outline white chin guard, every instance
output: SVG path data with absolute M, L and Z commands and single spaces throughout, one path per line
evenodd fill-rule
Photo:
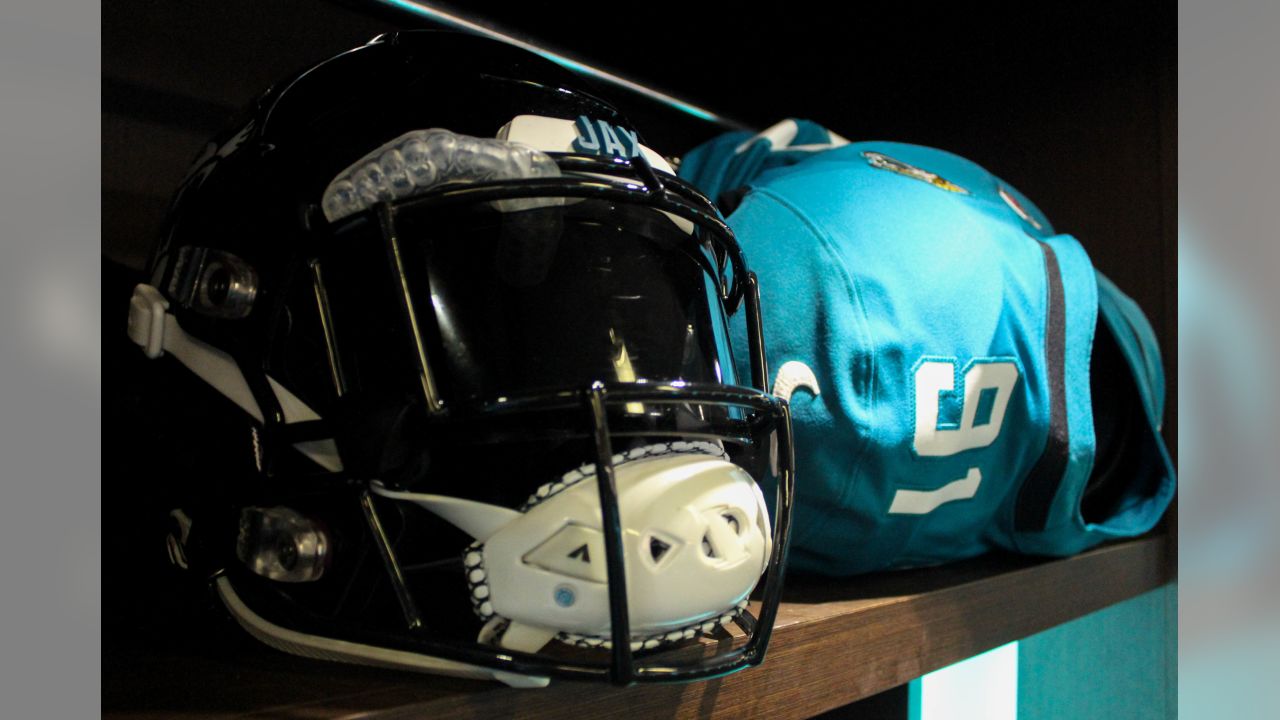
M 698 441 L 667 443 L 636 448 L 613 457 L 621 523 L 632 650 L 648 649 L 702 634 L 736 617 L 765 569 L 771 548 L 771 529 L 761 489 L 746 471 L 728 461 L 719 444 Z M 553 638 L 584 647 L 610 647 L 610 609 L 600 503 L 594 463 L 568 472 L 558 481 L 542 486 L 519 511 L 454 498 L 389 491 L 375 484 L 374 491 L 387 497 L 412 501 L 440 515 L 477 538 L 463 556 L 473 605 L 485 625 L 479 640 L 522 652 L 536 652 Z

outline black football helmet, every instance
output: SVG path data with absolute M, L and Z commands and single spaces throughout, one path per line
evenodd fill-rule
M 215 594 L 245 630 L 272 646 L 302 655 L 539 685 L 551 676 L 643 682 L 708 678 L 762 662 L 779 601 L 793 487 L 789 413 L 784 402 L 767 393 L 757 289 L 731 232 L 709 201 L 680 180 L 613 107 L 581 89 L 583 78 L 532 53 L 476 37 L 437 31 L 388 34 L 317 65 L 268 90 L 234 130 L 209 145 L 180 186 L 144 283 L 132 297 L 128 333 L 150 358 L 173 357 L 201 381 L 171 401 L 207 420 L 191 434 L 183 502 L 172 512 L 171 560 L 211 581 Z M 727 317 L 742 305 L 751 330 L 750 384 L 739 382 L 728 341 Z M 747 601 L 763 575 L 758 607 Z

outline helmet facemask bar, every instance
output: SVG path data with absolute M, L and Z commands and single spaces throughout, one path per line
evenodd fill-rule
M 380 636 L 381 643 L 435 656 L 527 676 L 553 676 L 580 679 L 606 679 L 622 685 L 640 682 L 689 681 L 720 676 L 762 662 L 781 598 L 783 564 L 789 539 L 793 484 L 790 424 L 786 404 L 773 397 L 742 388 L 596 385 L 578 391 L 519 398 L 515 402 L 477 407 L 473 422 L 498 425 L 504 420 L 533 420 L 540 428 L 560 424 L 587 438 L 593 473 L 589 483 L 599 494 L 608 582 L 610 647 L 606 650 L 560 650 L 549 655 L 474 645 L 451 645 L 415 638 L 417 615 L 403 617 L 405 634 L 401 637 Z M 760 602 L 758 619 L 745 610 L 732 618 L 744 636 L 728 650 L 706 657 L 706 649 L 673 644 L 637 654 L 626 581 L 627 560 L 622 558 L 624 530 L 617 481 L 618 439 L 672 438 L 676 431 L 666 427 L 637 431 L 617 430 L 617 418 L 627 418 L 627 406 L 637 403 L 678 412 L 689 406 L 718 407 L 742 419 L 710 421 L 699 437 L 722 437 L 727 448 L 736 446 L 756 452 L 755 459 L 736 457 L 751 467 L 776 463 L 776 494 L 772 506 L 770 544 L 763 581 L 752 593 Z M 412 564 L 395 561 L 398 550 L 388 538 L 381 556 L 397 596 L 415 598 Z
M 423 316 L 414 312 L 413 280 L 405 270 L 398 218 L 434 206 L 462 205 L 514 198 L 560 197 L 610 201 L 650 207 L 694 222 L 697 227 L 710 230 L 712 251 L 706 253 L 693 234 L 688 235 L 689 255 L 709 276 L 733 279 L 716 283 L 717 302 L 733 307 L 746 295 L 748 328 L 760 328 L 757 296 L 736 244 L 718 217 L 699 206 L 701 197 L 671 178 L 664 187 L 651 169 L 645 185 L 629 187 L 581 176 L 452 187 L 398 202 L 380 204 L 360 216 L 336 224 L 328 241 L 334 246 L 360 241 L 343 230 L 362 225 L 361 235 L 375 229 L 383 238 L 382 260 L 402 313 L 401 321 L 411 327 L 424 404 L 429 414 L 461 418 L 576 405 L 584 416 L 584 434 L 592 439 L 608 573 L 611 660 L 607 666 L 572 664 L 525 653 L 413 642 L 409 645 L 433 655 L 520 674 L 608 678 L 617 683 L 696 679 L 721 675 L 761 661 L 777 609 L 789 524 L 791 488 L 791 443 L 785 405 L 769 395 L 740 388 L 679 382 L 651 384 L 583 383 L 544 392 L 510 393 L 500 405 L 451 398 L 447 403 L 434 371 L 435 355 L 424 342 Z M 683 402 L 738 409 L 739 414 L 759 413 L 775 418 L 777 494 L 763 602 L 758 623 L 747 615 L 738 622 L 747 636 L 745 645 L 697 663 L 684 665 L 638 662 L 632 649 L 631 626 L 622 553 L 622 533 L 613 460 L 615 431 L 608 419 L 607 407 L 623 400 L 634 404 L 671 402 L 677 398 Z M 643 174 L 626 162 L 583 156 L 568 159 L 578 167 L 620 175 L 619 166 Z M 752 378 L 758 388 L 767 377 L 761 344 L 750 344 Z M 398 596 L 412 597 L 399 576 L 394 553 L 382 554 Z M 323 247 L 317 255 L 328 277 L 340 272 Z M 318 273 L 310 274 L 323 291 Z M 336 343 L 344 341 L 340 324 Z M 685 196 L 674 193 L 670 187 L 678 187 Z
M 778 428 L 776 453 L 782 458 L 775 507 L 774 529 L 762 600 L 761 618 L 754 620 L 745 612 L 735 618 L 741 628 L 749 637 L 747 644 L 707 663 L 689 667 L 654 665 L 637 667 L 630 643 L 630 630 L 623 556 L 623 528 L 620 520 L 609 429 L 605 409 L 606 388 L 596 383 L 584 393 L 590 413 L 596 450 L 596 479 L 602 510 L 607 562 L 612 641 L 612 654 L 609 676 L 614 683 L 626 685 L 636 681 L 667 679 L 694 680 L 718 676 L 761 662 L 767 647 L 781 596 L 781 585 L 785 552 L 788 543 L 793 483 L 789 412 L 784 402 L 777 404 L 785 419 Z

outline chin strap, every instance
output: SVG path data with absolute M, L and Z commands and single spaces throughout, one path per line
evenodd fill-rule
M 147 358 L 157 359 L 167 352 L 206 383 L 240 407 L 261 423 L 263 415 L 238 365 L 229 354 L 187 334 L 180 326 L 176 317 L 168 311 L 170 305 L 157 288 L 147 284 L 140 284 L 135 287 L 130 304 L 128 330 L 130 339 L 141 347 Z M 286 423 L 293 423 L 319 420 L 320 416 L 304 402 L 268 375 L 267 380 L 280 404 Z M 326 470 L 335 473 L 344 469 L 333 439 L 294 443 L 294 447 Z

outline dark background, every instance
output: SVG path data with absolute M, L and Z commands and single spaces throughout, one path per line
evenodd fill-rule
M 523 3 L 443 9 L 700 106 L 727 119 L 725 125 L 707 122 L 621 89 L 601 86 L 599 91 L 626 111 L 652 147 L 675 156 L 731 126 L 761 129 L 785 117 L 809 118 L 853 140 L 882 139 L 938 146 L 976 161 L 1011 183 L 1041 206 L 1058 229 L 1078 237 L 1096 264 L 1143 307 L 1160 336 L 1169 386 L 1165 431 L 1171 450 L 1177 447 L 1176 136 L 1176 12 L 1173 4 L 1065 4 L 951 5 L 918 3 L 779 5 L 744 11 L 741 2 L 719 12 L 666 3 Z M 143 510 L 128 491 L 109 491 L 134 448 L 120 431 L 139 408 L 130 392 L 140 370 L 123 334 L 130 274 L 143 266 L 170 195 L 203 143 L 270 83 L 386 30 L 433 25 L 422 18 L 380 3 L 289 0 L 136 0 L 102 7 L 102 236 L 104 260 L 104 557 L 131 556 L 145 539 L 149 557 L 163 559 L 162 535 L 149 535 L 147 522 L 129 525 Z M 109 561 L 104 561 L 104 618 L 108 631 L 120 608 Z

